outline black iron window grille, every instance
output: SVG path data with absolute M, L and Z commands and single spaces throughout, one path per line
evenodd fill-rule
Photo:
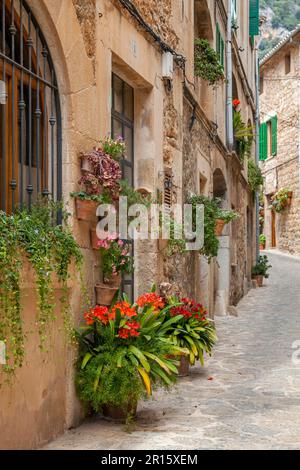
M 123 178 L 127 180 L 130 185 L 134 187 L 134 92 L 133 88 L 115 74 L 113 74 L 112 79 L 112 137 L 115 138 L 121 137 L 124 139 L 126 146 L 126 151 L 121 160 Z M 134 274 L 123 276 L 122 284 L 123 292 L 125 292 L 132 301 L 134 297 Z M 134 244 L 131 240 L 131 245 L 132 255 L 134 255 Z
M 61 125 L 59 96 L 55 71 L 49 50 L 42 32 L 27 3 L 23 0 L 0 0 L 0 137 L 0 189 L 1 209 L 8 212 L 12 211 L 17 207 L 30 207 L 37 199 L 39 195 L 50 196 L 55 200 L 61 200 L 62 184 Z

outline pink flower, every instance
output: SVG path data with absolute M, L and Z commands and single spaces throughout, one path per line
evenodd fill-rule
M 124 242 L 121 240 L 119 240 L 118 243 L 119 246 L 122 247 L 124 246 Z

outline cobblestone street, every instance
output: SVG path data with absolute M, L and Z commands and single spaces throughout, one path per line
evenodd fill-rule
M 140 405 L 136 424 L 128 431 L 122 426 L 111 424 L 98 418 L 87 421 L 79 428 L 70 431 L 46 447 L 48 449 L 120 449 L 145 449 L 150 450 L 177 449 L 300 449 L 300 365 L 292 364 L 293 351 L 292 344 L 300 338 L 300 291 L 299 287 L 300 271 L 300 259 L 274 253 L 268 253 L 273 268 L 264 288 L 251 290 L 238 306 L 239 317 L 217 318 L 219 342 L 212 359 L 207 361 L 205 369 L 194 368 L 190 377 L 181 379 L 177 387 L 169 393 L 161 392 L 155 394 L 155 400 L 146 402 Z

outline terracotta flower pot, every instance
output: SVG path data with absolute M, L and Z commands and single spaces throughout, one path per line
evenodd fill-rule
M 117 274 L 119 275 L 108 277 L 104 277 L 104 284 L 109 286 L 112 287 L 117 287 L 119 288 L 121 286 L 122 278 L 121 274 Z
M 80 220 L 86 221 L 90 221 L 95 218 L 98 205 L 98 202 L 90 200 L 86 200 L 78 198 L 75 199 L 76 211 L 77 219 Z
M 263 251 L 265 249 L 265 245 L 264 244 L 260 244 L 260 251 Z
M 118 287 L 110 286 L 106 284 L 99 284 L 95 286 L 96 298 L 96 304 L 98 305 L 109 306 L 111 305 L 113 300 L 119 289 Z
M 93 173 L 93 168 L 90 162 L 87 158 L 82 157 L 81 162 L 81 170 L 83 174 L 89 174 Z
M 263 282 L 264 276 L 262 275 L 255 275 L 257 276 L 253 276 L 252 279 L 256 280 L 257 283 L 259 287 L 263 287 Z
M 168 239 L 164 239 L 160 238 L 158 240 L 158 250 L 161 251 L 165 251 L 168 247 Z
M 215 231 L 215 235 L 218 237 L 222 235 L 223 229 L 226 224 L 226 221 L 221 219 L 217 219 L 216 222 Z
M 94 250 L 99 250 L 98 241 L 99 243 L 99 237 L 98 239 L 96 229 L 92 228 L 90 231 L 91 245 Z
M 189 372 L 190 366 L 189 357 L 187 356 L 181 356 L 179 370 L 178 368 L 179 376 L 180 377 L 184 377 L 189 376 Z
M 136 416 L 137 412 L 137 403 L 130 403 L 129 401 L 129 403 L 123 406 L 117 407 L 119 406 L 109 405 L 103 405 L 102 409 L 103 415 L 105 418 L 111 421 L 119 423 L 125 423 L 128 418 L 129 417 L 133 418 Z
M 288 193 L 288 198 L 286 202 L 287 206 L 291 206 L 292 202 L 292 199 L 293 193 L 294 192 L 290 191 Z

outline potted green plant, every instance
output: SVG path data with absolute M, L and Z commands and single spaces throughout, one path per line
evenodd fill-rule
M 291 204 L 293 193 L 290 189 L 286 188 L 281 188 L 280 190 L 276 192 L 276 193 L 273 197 L 272 196 L 270 209 L 276 211 L 277 213 L 281 213 L 286 207 L 291 205 Z
M 83 190 L 78 192 L 74 192 L 69 195 L 75 200 L 76 215 L 78 220 L 85 221 L 90 221 L 96 218 L 96 214 L 97 208 L 100 204 L 107 202 L 107 198 L 103 195 L 99 194 L 89 194 Z
M 207 318 L 208 312 L 202 305 L 189 298 L 181 298 L 183 299 L 172 298 L 169 303 L 175 302 L 177 305 L 172 307 L 168 312 L 166 316 L 166 321 L 175 317 L 179 320 L 169 325 L 168 334 L 173 344 L 177 346 L 188 350 L 188 355 L 182 356 L 180 361 L 179 376 L 185 376 L 189 375 L 189 365 L 193 366 L 198 359 L 203 366 L 204 364 L 204 353 L 211 355 L 212 350 L 217 338 L 213 321 Z
M 269 278 L 268 270 L 272 267 L 269 263 L 268 258 L 265 254 L 264 256 L 259 256 L 259 258 L 256 264 L 252 269 L 252 279 L 256 280 L 259 287 L 263 287 L 263 279 L 265 278 Z
M 187 352 L 185 349 L 175 346 L 166 337 L 166 331 L 171 323 L 175 323 L 179 319 L 175 317 L 165 323 L 165 316 L 170 307 L 164 305 L 164 300 L 154 293 L 148 293 L 140 297 L 133 305 L 126 298 L 109 309 L 105 307 L 97 307 L 88 311 L 84 316 L 86 324 L 77 334 L 79 345 L 79 356 L 76 381 L 79 398 L 96 413 L 102 410 L 104 417 L 115 420 L 124 421 L 135 416 L 138 402 L 143 397 L 150 396 L 154 387 L 159 386 L 169 387 L 176 381 L 178 361 L 174 359 L 167 359 L 166 356 L 178 356 Z
M 260 234 L 259 239 L 260 246 L 260 250 L 264 250 L 265 249 L 266 241 L 266 236 L 264 234 Z
M 229 223 L 233 220 L 237 219 L 239 217 L 238 213 L 232 210 L 227 210 L 219 208 L 218 209 L 215 214 L 216 220 L 215 230 L 216 236 L 221 236 L 223 231 L 224 226 Z
M 120 287 L 122 274 L 130 274 L 134 268 L 134 261 L 131 255 L 131 246 L 128 242 L 118 239 L 116 234 L 110 234 L 104 239 L 99 240 L 98 244 L 98 248 L 101 254 L 103 277 L 103 283 L 97 284 L 95 288 L 96 292 L 96 301 L 98 305 L 104 305 L 108 306 L 112 304 L 113 299 Z
M 224 81 L 224 69 L 220 62 L 218 55 L 214 49 L 211 46 L 208 40 L 204 39 L 196 38 L 194 45 L 194 72 L 195 76 L 200 78 L 208 82 L 210 86 L 215 86 L 220 82 Z

